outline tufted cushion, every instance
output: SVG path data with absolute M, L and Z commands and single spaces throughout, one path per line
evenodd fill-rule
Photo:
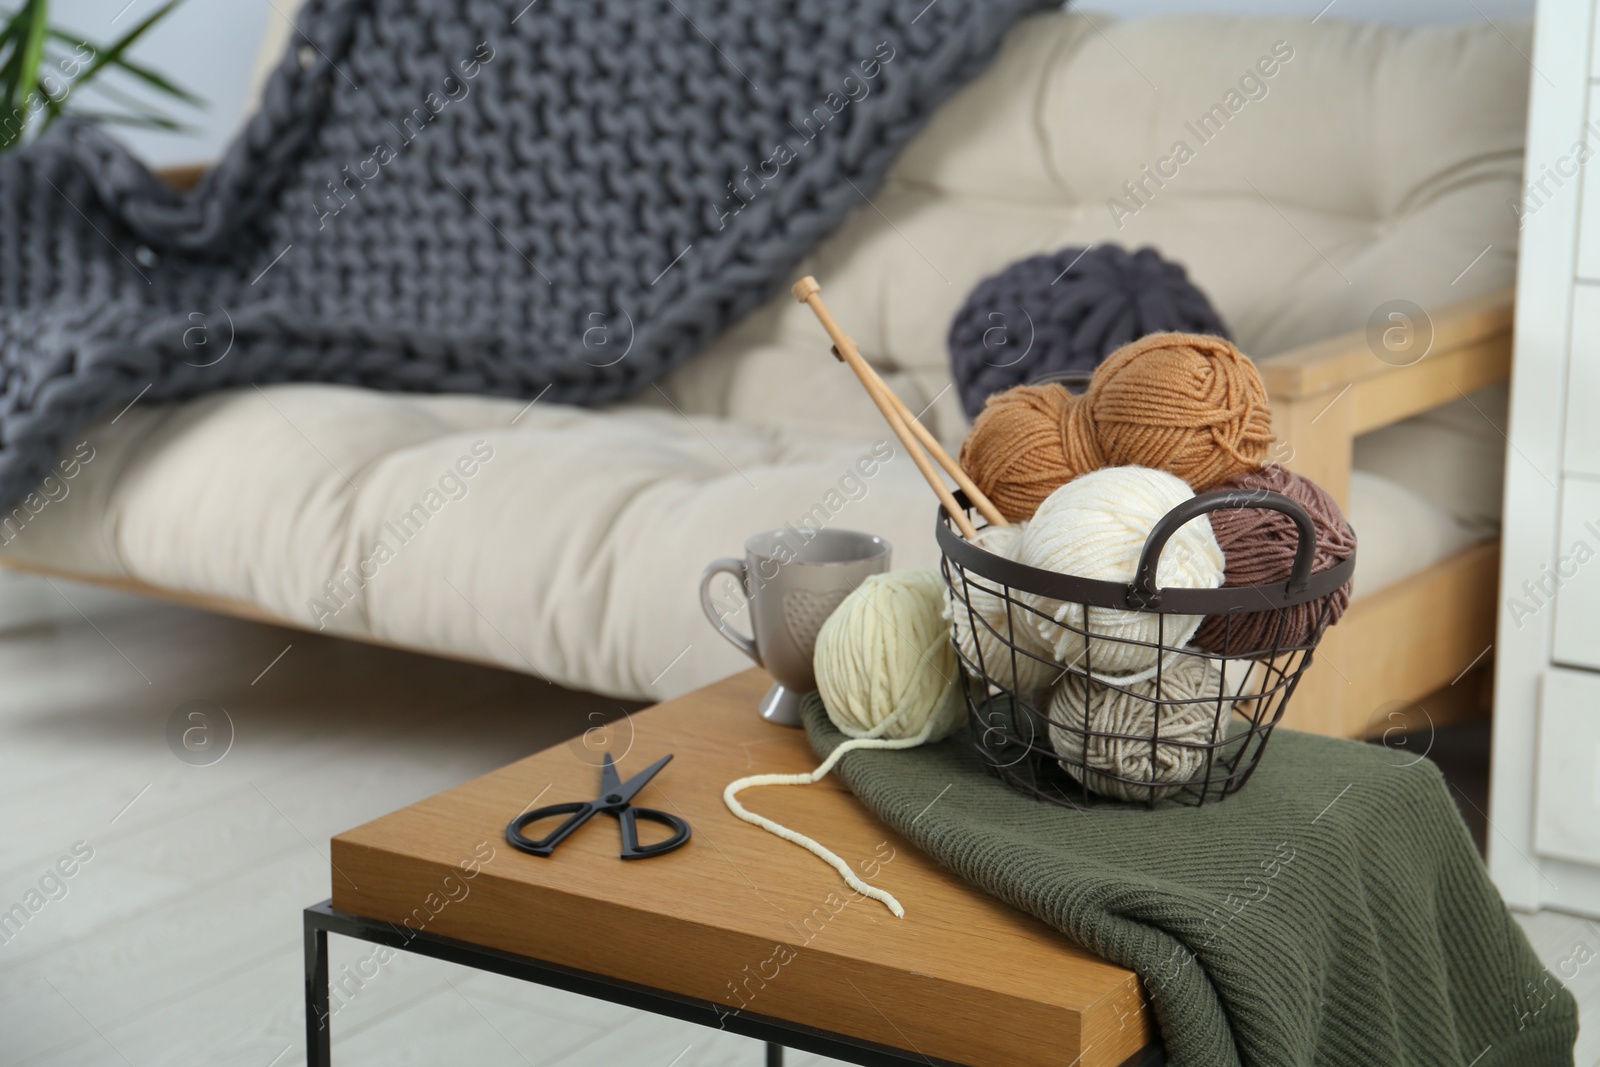
M 498 664 L 578 688 L 630 697 L 666 697 L 722 677 L 746 663 L 701 617 L 696 591 L 700 567 L 716 556 L 740 555 L 747 534 L 788 524 L 864 529 L 889 538 L 897 567 L 935 564 L 935 502 L 909 459 L 884 435 L 827 434 L 668 411 L 616 415 L 557 405 L 465 396 L 401 397 L 341 386 L 283 385 L 214 394 L 182 405 L 138 406 L 93 433 L 65 493 L 28 518 L 0 528 L 7 554 L 24 562 L 111 577 L 130 576 L 168 589 L 243 600 L 298 625 Z M 1378 521 L 1417 526 L 1387 550 L 1364 547 L 1360 574 L 1382 583 L 1459 544 L 1428 504 L 1380 479 L 1356 478 L 1349 515 L 1359 531 Z M 732 607 L 738 596 L 727 588 L 718 595 Z

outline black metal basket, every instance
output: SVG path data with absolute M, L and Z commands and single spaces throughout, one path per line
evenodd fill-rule
M 1255 489 L 1201 493 L 1172 509 L 1151 529 L 1130 584 L 1073 576 L 1023 565 L 963 538 L 942 510 L 936 529 L 960 662 L 969 679 L 965 691 L 972 744 L 990 769 L 1011 785 L 1038 798 L 1078 808 L 1201 804 L 1226 798 L 1246 784 L 1329 622 L 1332 596 L 1354 573 L 1355 554 L 1314 574 L 1315 525 L 1303 507 L 1279 493 Z M 1297 527 L 1298 545 L 1287 583 L 1208 589 L 1156 588 L 1157 564 L 1168 541 L 1183 525 L 1218 509 L 1265 508 L 1286 514 Z M 1235 621 L 1262 611 L 1276 613 L 1271 638 L 1239 647 Z M 1192 616 L 1222 616 L 1220 640 L 1210 639 L 1210 651 L 1186 645 Z M 1127 658 L 1130 652 L 1153 659 L 1153 669 L 1127 677 L 1110 676 L 1095 663 Z M 1134 618 L 1154 617 L 1154 640 L 1130 639 L 1114 621 Z M 1054 658 L 1051 636 L 1082 644 L 1082 653 L 1069 664 Z M 1296 633 L 1287 632 L 1285 609 L 1315 602 Z M 976 524 L 983 522 L 962 493 L 956 496 Z

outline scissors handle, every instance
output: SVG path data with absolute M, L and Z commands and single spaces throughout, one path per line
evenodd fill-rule
M 687 843 L 691 835 L 691 827 L 687 821 L 673 814 L 649 808 L 635 807 L 630 805 L 617 813 L 621 827 L 622 845 L 621 858 L 625 860 L 648 858 L 671 851 Z M 639 843 L 635 819 L 641 819 L 670 827 L 675 831 L 673 836 L 661 842 L 645 845 Z
M 557 845 L 601 809 L 593 802 L 569 802 L 542 807 L 523 813 L 506 826 L 506 838 L 509 843 L 520 850 L 543 857 L 549 857 Z M 558 815 L 569 815 L 562 823 L 547 835 L 538 839 L 530 839 L 521 832 L 532 823 Z

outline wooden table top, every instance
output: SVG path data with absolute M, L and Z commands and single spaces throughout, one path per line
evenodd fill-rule
M 1121 1064 L 1155 1039 L 1154 1024 L 1136 975 L 1073 946 L 1060 933 L 973 888 L 894 835 L 832 778 L 812 786 L 754 789 L 741 794 L 744 804 L 828 845 L 867 879 L 897 895 L 907 914 L 897 920 L 877 902 L 857 897 L 822 860 L 729 814 L 720 797 L 727 782 L 747 774 L 808 772 L 817 761 L 801 731 L 768 724 L 754 710 L 770 679 L 752 670 L 643 711 L 568 745 L 554 747 L 333 838 L 332 902 L 336 908 L 481 945 L 977 1067 L 1094 1067 Z M 690 844 L 664 856 L 623 863 L 617 820 L 598 815 L 544 859 L 516 851 L 503 840 L 506 822 L 531 806 L 595 797 L 601 750 L 612 750 L 624 779 L 670 751 L 675 757 L 633 801 L 681 815 L 694 826 Z M 660 840 L 668 831 L 640 821 L 641 840 Z

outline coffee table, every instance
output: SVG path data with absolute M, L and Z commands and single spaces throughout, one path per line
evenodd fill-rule
M 804 851 L 731 816 L 720 799 L 725 784 L 748 773 L 801 773 L 817 763 L 801 731 L 764 722 L 754 709 L 771 682 L 762 671 L 750 671 L 643 711 L 339 835 L 332 840 L 333 896 L 305 911 L 308 1065 L 330 1064 L 327 934 L 337 933 L 719 1028 L 768 1042 L 769 1066 L 790 1047 L 860 1064 L 965 1064 L 974 1067 L 1110 1067 L 1161 1062 L 1153 1019 L 1136 974 L 1091 956 L 1049 927 L 969 886 L 892 833 L 836 782 L 747 792 L 745 805 L 819 839 L 901 900 L 907 915 L 898 921 L 874 901 L 856 898 L 831 869 Z M 676 758 L 635 798 L 638 804 L 680 814 L 694 826 L 687 846 L 661 857 L 621 862 L 616 820 L 598 816 L 544 859 L 515 851 L 503 838 L 506 822 L 534 805 L 593 797 L 603 750 L 612 752 L 623 778 L 670 751 Z

